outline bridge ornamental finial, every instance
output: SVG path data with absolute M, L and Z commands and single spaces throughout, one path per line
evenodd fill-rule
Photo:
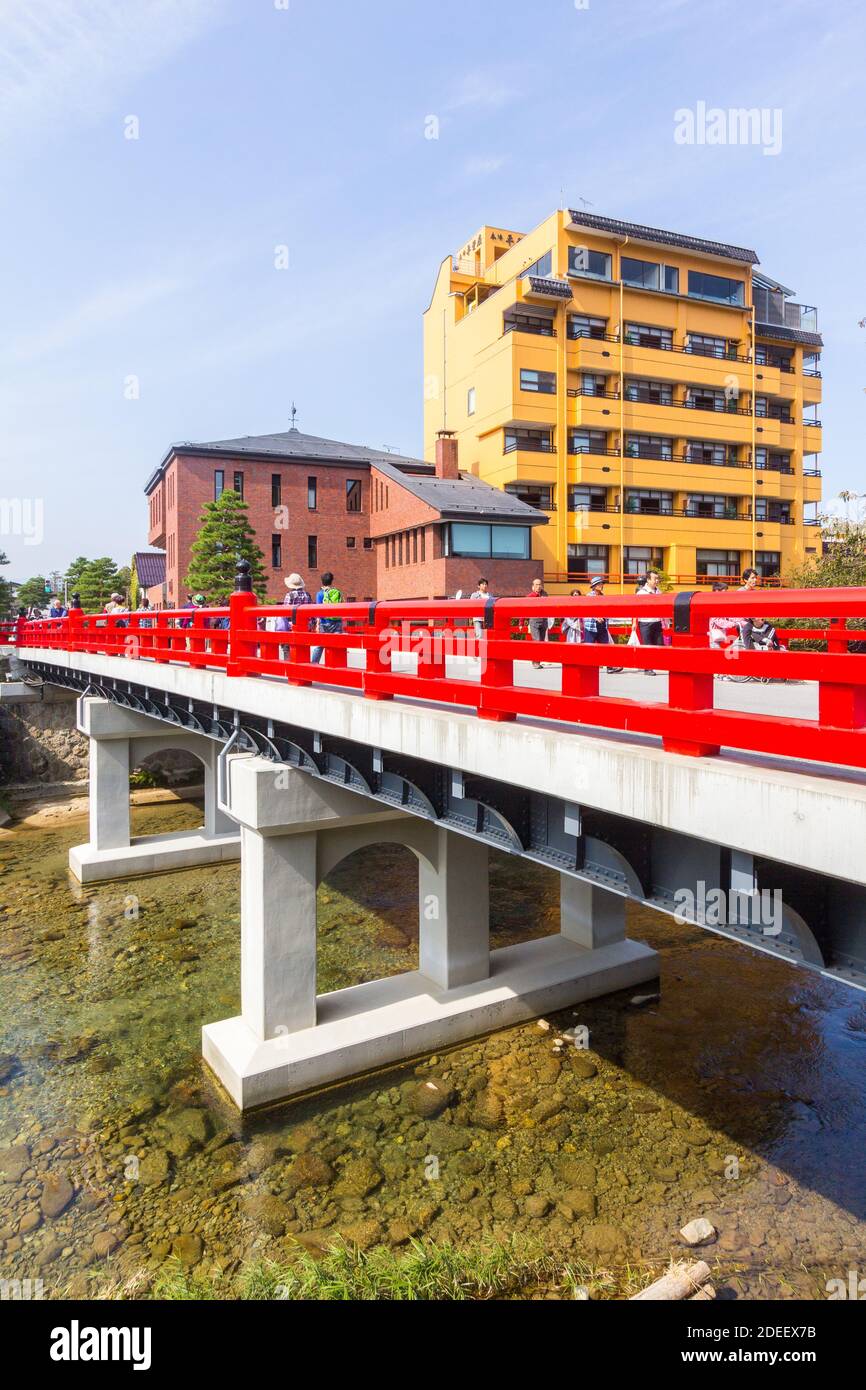
M 236 572 L 235 592 L 252 592 L 252 580 L 250 574 L 251 567 L 249 562 L 246 558 L 242 558 L 237 561 Z
M 77 593 L 73 593 L 71 597 L 71 607 L 74 609 L 81 609 L 81 604 L 80 595 Z

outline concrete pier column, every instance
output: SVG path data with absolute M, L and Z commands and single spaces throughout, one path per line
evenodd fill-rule
M 316 1025 L 316 832 L 269 836 L 241 826 L 241 957 L 242 1019 L 259 1042 Z
M 128 738 L 101 738 L 91 737 L 89 745 L 89 842 L 93 849 L 100 851 L 129 848 L 130 843 L 130 744 Z
M 589 950 L 625 940 L 625 898 L 601 886 L 561 874 L 560 889 L 561 935 L 576 944 Z
M 203 763 L 204 775 L 204 833 L 206 837 L 212 837 L 229 835 L 237 833 L 237 823 L 218 806 L 218 761 L 222 745 L 213 740 L 202 738 L 195 751 Z
M 488 862 L 488 846 L 441 827 L 437 827 L 435 864 L 425 858 L 419 858 L 419 972 L 441 988 L 449 989 L 488 978 L 490 971 Z

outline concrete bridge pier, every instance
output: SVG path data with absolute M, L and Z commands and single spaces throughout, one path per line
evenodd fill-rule
M 228 780 L 230 812 L 242 827 L 241 1015 L 203 1027 L 203 1056 L 241 1110 L 270 1103 L 595 996 L 648 981 L 658 974 L 657 955 L 646 946 L 625 939 L 623 901 L 603 888 L 582 884 L 562 889 L 568 911 L 561 934 L 490 952 L 487 845 L 319 778 L 260 758 L 239 756 L 229 759 Z M 350 852 L 384 842 L 398 843 L 410 848 L 419 860 L 419 970 L 316 996 L 316 888 Z
M 236 824 L 219 809 L 217 791 L 217 760 L 220 744 L 204 735 L 176 728 L 100 697 L 84 697 L 79 701 L 78 730 L 89 738 L 89 841 L 70 850 L 68 866 L 82 884 L 237 859 L 240 854 L 240 838 Z M 202 763 L 205 793 L 205 823 L 203 829 L 140 837 L 131 836 L 129 780 L 130 771 L 149 755 L 171 748 L 191 753 Z

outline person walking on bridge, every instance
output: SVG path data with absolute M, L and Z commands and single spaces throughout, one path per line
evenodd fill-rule
M 321 587 L 317 592 L 315 601 L 316 605 L 325 604 L 339 604 L 343 602 L 343 595 L 339 588 L 334 586 L 334 577 L 332 572 L 328 571 L 321 575 Z M 340 633 L 342 629 L 342 620 L 338 618 L 319 618 L 317 622 L 317 630 L 321 633 Z M 317 664 L 321 662 L 324 654 L 324 647 L 318 646 L 313 648 L 310 658 L 312 663 Z
M 528 623 L 531 640 L 539 642 L 547 641 L 549 627 L 547 617 L 538 618 L 529 618 Z M 547 598 L 548 595 L 540 578 L 532 580 L 532 587 L 527 597 L 533 599 Z M 541 669 L 543 663 L 533 660 L 531 665 L 536 669 Z

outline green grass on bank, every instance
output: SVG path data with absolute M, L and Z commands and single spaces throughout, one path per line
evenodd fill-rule
M 321 1254 L 303 1250 L 287 1261 L 266 1261 L 251 1265 L 232 1280 L 221 1281 L 185 1272 L 177 1265 L 167 1268 L 155 1281 L 151 1297 L 169 1300 L 206 1300 L 223 1299 L 309 1301 L 477 1301 L 495 1298 L 517 1298 L 556 1293 L 563 1298 L 574 1298 L 582 1288 L 599 1291 L 611 1282 L 609 1275 L 597 1274 L 583 1262 L 546 1252 L 516 1239 L 506 1244 L 470 1246 L 459 1250 L 451 1244 L 414 1240 L 398 1251 L 380 1246 L 365 1252 L 340 1240 Z

